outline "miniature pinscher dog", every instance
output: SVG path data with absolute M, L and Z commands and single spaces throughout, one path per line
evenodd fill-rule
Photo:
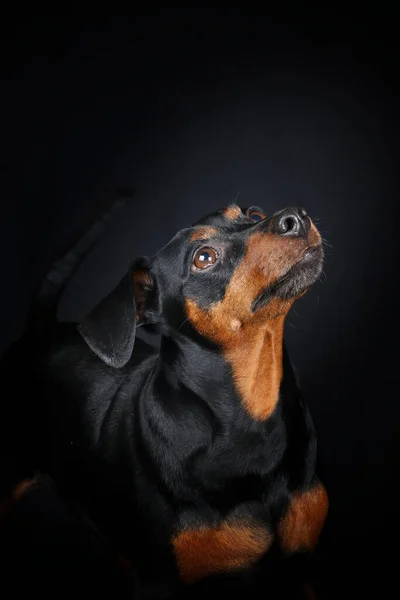
M 4 398 L 1 447 L 3 515 L 42 473 L 51 477 L 57 489 L 75 509 L 83 511 L 116 551 L 132 575 L 135 598 L 201 597 L 210 590 L 247 593 L 249 597 L 292 598 L 307 578 L 306 558 L 315 548 L 328 511 L 327 493 L 316 475 L 316 438 L 310 414 L 302 398 L 283 340 L 285 318 L 296 299 L 301 298 L 322 274 L 323 250 L 320 234 L 303 208 L 288 208 L 267 217 L 259 207 L 242 208 L 233 204 L 182 230 L 152 258 L 137 258 L 115 289 L 79 323 L 56 324 L 54 316 L 33 323 L 24 340 L 4 356 L 1 375 L 7 382 L 8 398 Z M 159 351 L 135 335 L 137 327 L 156 326 L 162 337 Z M 43 304 L 49 310 L 49 288 L 61 288 L 49 277 Z

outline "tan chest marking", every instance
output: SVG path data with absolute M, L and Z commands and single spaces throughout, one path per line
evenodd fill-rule
M 270 547 L 273 537 L 267 527 L 258 522 L 240 521 L 233 523 L 223 523 L 217 526 L 186 530 L 176 535 L 172 542 L 181 579 L 188 584 L 212 574 L 241 569 L 249 566 L 258 560 Z
M 294 496 L 284 517 L 280 523 L 278 529 L 281 545 L 284 550 L 290 553 L 303 550 L 313 550 L 317 543 L 327 515 L 329 504 L 327 493 L 322 484 L 319 484 L 306 492 L 300 493 Z

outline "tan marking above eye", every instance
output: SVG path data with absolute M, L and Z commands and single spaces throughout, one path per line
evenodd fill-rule
M 190 238 L 191 241 L 206 240 L 217 236 L 218 232 L 218 229 L 213 227 L 207 226 L 198 226 L 193 232 Z
M 204 247 L 197 251 L 194 257 L 193 263 L 196 268 L 202 270 L 206 269 L 213 265 L 216 261 L 218 257 L 216 251 L 212 248 L 208 247 Z
M 234 204 L 231 205 L 224 209 L 223 213 L 226 218 L 232 220 L 234 220 L 242 216 L 242 211 L 240 207 Z

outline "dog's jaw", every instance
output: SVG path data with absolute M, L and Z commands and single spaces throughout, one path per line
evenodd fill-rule
M 304 252 L 299 261 L 294 265 L 283 275 L 274 282 L 265 288 L 254 300 L 251 307 L 253 312 L 255 312 L 262 308 L 275 297 L 281 298 L 283 300 L 296 299 L 305 293 L 318 279 L 321 275 L 323 267 L 323 262 L 324 254 L 322 244 L 315 246 L 307 247 Z

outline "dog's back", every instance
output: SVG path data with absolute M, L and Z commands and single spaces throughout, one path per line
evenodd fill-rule
M 72 420 L 77 428 L 83 427 L 76 407 L 88 397 L 83 388 L 85 384 L 85 373 L 89 370 L 91 374 L 90 385 L 96 380 L 96 369 L 100 370 L 98 380 L 105 386 L 105 371 L 107 367 L 91 351 L 77 331 L 75 323 L 60 323 L 57 319 L 58 304 L 64 290 L 87 256 L 103 234 L 114 215 L 125 208 L 128 198 L 120 197 L 75 241 L 65 255 L 55 262 L 39 286 L 28 312 L 26 328 L 23 336 L 6 350 L 0 361 L 0 411 L 0 506 L 4 505 L 18 482 L 32 479 L 41 471 L 45 471 L 52 454 L 48 449 L 61 447 L 62 430 L 71 432 Z M 132 361 L 136 364 L 153 359 L 154 349 L 144 341 L 138 339 Z M 118 387 L 122 372 L 108 368 L 109 387 Z M 101 402 L 101 394 L 96 394 L 96 403 Z M 94 435 L 95 427 L 92 423 L 90 434 Z M 50 432 L 54 432 L 54 439 L 49 440 Z M 54 443 L 58 436 L 60 443 Z

